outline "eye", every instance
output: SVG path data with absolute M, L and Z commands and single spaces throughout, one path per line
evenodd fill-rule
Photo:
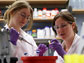
M 56 29 L 59 29 L 59 26 L 56 26 Z
M 19 14 L 24 18 L 26 18 L 27 20 L 31 17 L 29 16 L 28 16 L 24 13 Z
M 27 19 L 30 19 L 30 16 L 27 16 Z
M 25 18 L 27 16 L 23 13 L 21 13 L 21 16 Z
M 68 24 L 64 24 L 60 26 L 63 28 L 67 26 L 67 25 Z
M 67 26 L 67 24 L 63 24 L 59 26 L 54 26 L 54 28 L 55 30 L 61 28 L 63 28 Z
M 59 26 L 54 26 L 55 31 L 57 29 L 59 29 Z

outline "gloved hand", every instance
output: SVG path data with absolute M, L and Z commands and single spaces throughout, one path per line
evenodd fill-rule
M 37 51 L 39 51 L 38 55 L 39 53 L 39 56 L 43 56 L 43 52 L 44 54 L 47 49 L 48 51 L 48 47 L 44 44 L 39 44 Z
M 64 54 L 66 54 L 66 53 L 59 42 L 55 39 L 53 39 L 52 41 L 51 39 L 51 44 L 49 44 L 49 48 L 50 48 L 57 51 L 57 52 L 63 59 Z
M 10 42 L 14 45 L 16 45 L 17 40 L 19 37 L 19 35 L 17 31 L 13 28 L 12 28 L 8 31 L 10 31 Z

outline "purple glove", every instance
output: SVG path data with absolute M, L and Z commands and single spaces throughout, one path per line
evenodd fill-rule
M 47 49 L 48 49 L 46 45 L 44 44 L 39 44 L 37 51 L 39 51 L 38 55 L 39 53 L 39 56 L 43 56 L 43 52 L 44 54 Z
M 10 42 L 14 45 L 16 45 L 17 39 L 19 38 L 19 34 L 18 33 L 15 29 L 11 28 L 10 31 Z
M 66 53 L 59 42 L 55 39 L 53 40 L 51 40 L 51 44 L 49 44 L 49 48 L 50 48 L 57 51 L 57 52 L 63 59 L 64 54 L 66 54 Z

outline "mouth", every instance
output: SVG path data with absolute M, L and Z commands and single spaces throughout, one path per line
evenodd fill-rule
M 22 27 L 26 24 L 24 22 L 20 22 L 20 26 Z
M 61 37 L 65 35 L 63 32 L 62 34 L 60 34 Z
M 21 24 L 25 24 L 25 22 L 21 22 Z

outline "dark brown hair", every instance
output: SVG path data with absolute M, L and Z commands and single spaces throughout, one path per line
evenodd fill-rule
M 54 30 L 55 22 L 60 16 L 62 18 L 70 24 L 73 24 L 71 23 L 75 22 L 75 20 L 73 16 L 70 12 L 66 11 L 62 11 L 64 12 L 59 12 L 59 14 L 58 14 L 54 17 L 52 27 L 55 33 L 57 34 L 55 28 Z M 75 24 L 74 32 L 77 33 L 78 32 L 77 27 Z

